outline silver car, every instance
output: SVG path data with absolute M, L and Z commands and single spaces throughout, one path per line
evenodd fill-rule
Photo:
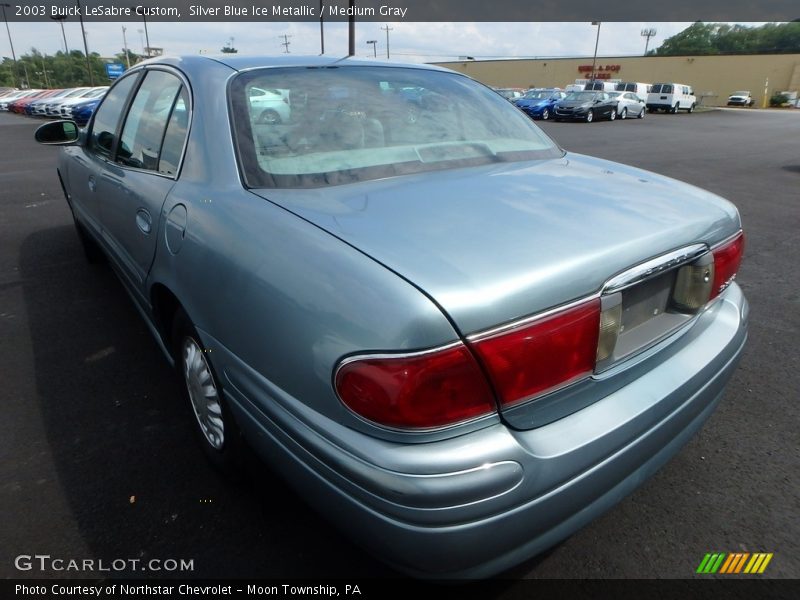
M 616 92 L 609 92 L 609 96 L 617 102 L 617 115 L 620 119 L 624 120 L 628 118 L 633 118 L 644 119 L 646 112 L 646 104 L 638 95 L 632 92 L 614 91 Z
M 205 453 L 221 468 L 236 468 L 247 445 L 254 448 L 320 512 L 397 569 L 423 577 L 486 577 L 546 550 L 607 510 L 647 479 L 689 440 L 717 407 L 747 338 L 748 304 L 735 280 L 744 246 L 740 216 L 731 202 L 689 185 L 627 166 L 564 151 L 499 94 L 465 76 L 435 67 L 316 57 L 190 57 L 150 59 L 125 73 L 105 96 L 85 131 L 68 121 L 48 123 L 36 131 L 39 142 L 65 145 L 57 169 L 89 259 L 105 256 L 119 275 L 167 358 L 178 368 L 192 424 Z M 251 90 L 280 90 L 290 107 L 287 120 L 260 119 Z M 404 119 L 411 102 L 418 112 L 413 124 Z

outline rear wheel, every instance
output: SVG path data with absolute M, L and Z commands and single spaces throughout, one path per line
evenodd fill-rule
M 677 114 L 679 109 L 679 106 L 677 102 L 670 110 L 671 114 Z
M 613 107 L 609 114 L 609 119 L 610 121 L 614 121 L 615 120 L 617 115 L 617 111 L 616 107 Z
M 593 121 L 594 117 L 593 110 L 590 109 L 587 113 L 585 119 L 587 123 L 591 123 Z
M 257 124 L 280 124 L 281 120 L 280 116 L 275 110 L 271 109 L 265 109 L 259 116 L 257 120 Z
M 637 117 L 638 119 L 642 119 L 645 117 L 646 109 L 643 107 Z
M 627 119 L 627 107 L 625 107 L 620 114 L 620 119 L 623 120 Z
M 688 113 L 692 113 L 694 111 L 695 105 L 696 104 L 692 104 L 688 109 Z
M 206 455 L 217 468 L 229 473 L 236 473 L 242 465 L 244 454 L 244 441 L 240 431 L 224 399 L 220 383 L 207 356 L 213 350 L 204 347 L 193 324 L 183 310 L 179 309 L 174 319 L 172 331 L 173 350 L 180 379 L 182 394 L 188 401 L 194 417 L 195 425 L 194 429 Z

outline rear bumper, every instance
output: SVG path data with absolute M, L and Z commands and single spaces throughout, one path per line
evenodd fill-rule
M 228 381 L 225 391 L 239 423 L 251 444 L 317 508 L 350 536 L 395 567 L 420 577 L 487 577 L 511 567 L 561 541 L 616 504 L 646 480 L 685 444 L 713 412 L 742 352 L 747 335 L 747 303 L 737 285 L 732 285 L 719 300 L 673 341 L 666 358 L 642 376 L 578 412 L 533 430 L 515 431 L 496 421 L 480 430 L 443 441 L 420 444 L 394 444 L 365 436 L 319 418 L 312 420 L 285 408 L 287 399 L 274 400 L 280 392 L 251 374 L 246 384 L 234 363 L 224 370 Z

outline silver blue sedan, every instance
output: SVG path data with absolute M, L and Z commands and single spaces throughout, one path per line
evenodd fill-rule
M 108 259 L 184 384 L 188 417 L 206 454 L 222 468 L 236 468 L 246 447 L 253 447 L 311 504 L 363 545 L 401 570 L 426 577 L 483 577 L 498 573 L 559 542 L 618 502 L 679 451 L 716 408 L 746 342 L 748 305 L 735 281 L 744 246 L 740 216 L 731 202 L 684 183 L 612 162 L 565 152 L 500 95 L 465 76 L 433 67 L 325 58 L 192 57 L 152 59 L 125 73 L 108 92 L 85 131 L 67 120 L 43 125 L 36 134 L 40 142 L 64 145 L 57 171 L 89 259 Z M 282 118 L 264 119 L 258 90 L 269 90 Z

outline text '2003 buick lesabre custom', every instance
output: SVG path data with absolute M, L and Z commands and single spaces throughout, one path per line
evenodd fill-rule
M 88 257 L 107 256 L 181 378 L 205 452 L 220 466 L 234 465 L 245 444 L 254 448 L 314 506 L 388 563 L 416 576 L 479 577 L 495 574 L 557 543 L 618 502 L 667 461 L 696 432 L 716 407 L 746 341 L 748 304 L 735 280 L 745 243 L 736 207 L 718 196 L 656 174 L 562 150 L 507 101 L 469 77 L 433 67 L 317 58 L 194 57 L 152 59 L 130 70 L 114 84 L 84 131 L 63 120 L 40 127 L 38 141 L 64 145 L 57 170 Z

